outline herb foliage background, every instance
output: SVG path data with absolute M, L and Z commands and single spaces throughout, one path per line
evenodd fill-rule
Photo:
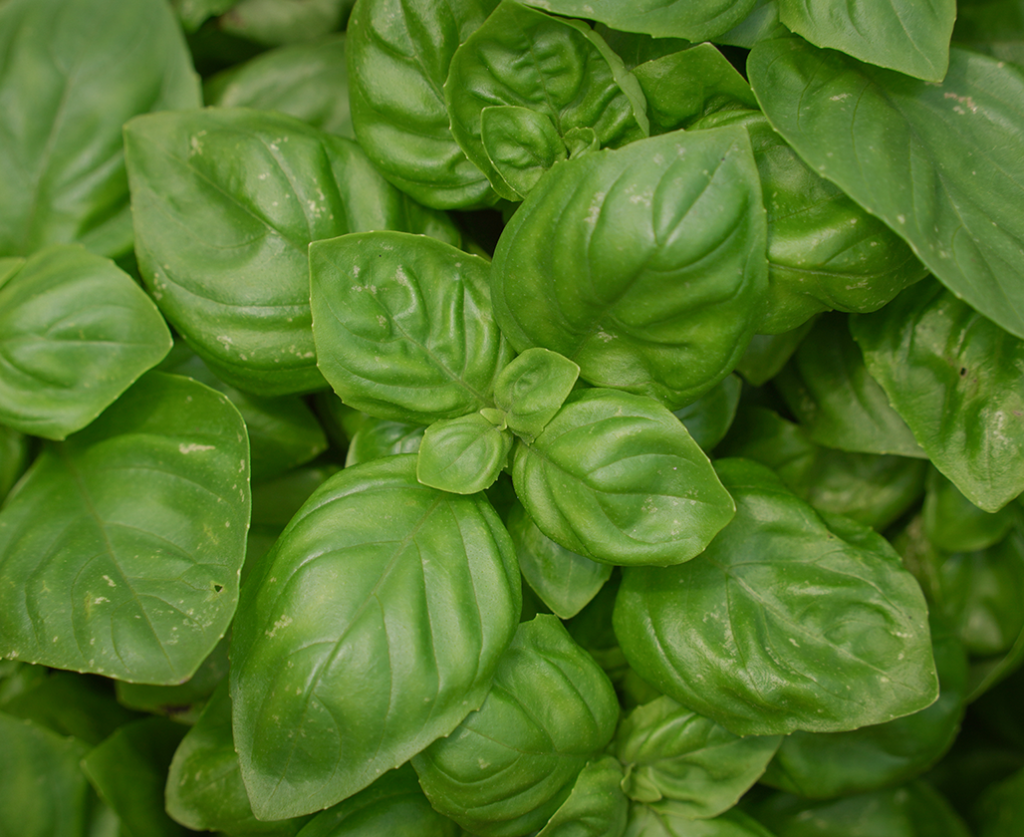
M 0 622 L 0 832 L 24 835 L 485 835 L 715 837 L 884 834 L 1001 837 L 1024 829 L 1024 508 L 1024 6 L 1012 0 L 828 4 L 770 0 L 648 2 L 316 0 L 0 0 Z

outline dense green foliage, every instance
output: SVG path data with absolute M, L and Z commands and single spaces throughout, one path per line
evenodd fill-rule
M 1010 0 L 852 0 L 841 5 L 793 0 L 0 0 L 0 833 L 44 837 L 173 837 L 190 833 L 282 837 L 1010 837 L 1024 830 L 1024 194 L 1024 2 Z

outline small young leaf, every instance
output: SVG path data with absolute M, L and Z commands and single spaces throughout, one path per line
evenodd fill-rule
M 487 106 L 481 112 L 481 141 L 489 162 L 498 176 L 491 181 L 496 190 L 505 200 L 520 201 L 529 193 L 546 170 L 567 157 L 566 145 L 549 117 L 541 112 L 520 106 Z
M 458 494 L 474 494 L 491 486 L 506 465 L 513 441 L 512 434 L 497 427 L 479 412 L 457 418 L 437 421 L 427 428 L 418 451 L 417 468 L 417 479 L 422 484 Z
M 545 349 L 535 348 L 526 350 L 507 365 L 496 378 L 494 388 L 494 402 L 505 413 L 509 429 L 528 442 L 532 442 L 559 410 L 575 384 L 579 374 L 579 367 L 563 356 Z
M 579 774 L 569 796 L 536 837 L 621 837 L 626 824 L 628 812 L 628 798 L 621 792 L 622 767 L 613 756 L 604 756 L 588 763 Z

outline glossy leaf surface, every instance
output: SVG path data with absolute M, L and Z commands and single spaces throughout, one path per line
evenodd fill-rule
M 357 432 L 353 435 L 346 454 L 345 466 L 347 467 L 384 456 L 397 454 L 418 452 L 426 428 L 424 426 L 367 417 Z
M 1024 70 L 968 51 L 952 48 L 948 73 L 942 83 L 925 82 L 859 62 L 838 52 L 820 50 L 797 38 L 781 38 L 759 43 L 748 60 L 749 79 L 770 122 L 816 172 L 832 181 L 904 239 L 933 274 L 976 309 L 1012 333 L 1024 338 L 1024 286 L 1017 266 L 1024 243 L 1024 218 L 1014 210 L 1024 185 L 1024 163 L 1017 151 L 1017 139 L 1024 130 Z
M 494 378 L 514 355 L 492 317 L 487 286 L 487 261 L 422 236 L 381 232 L 346 236 L 310 246 L 314 336 L 324 375 L 345 403 L 377 417 L 426 425 L 440 418 L 455 418 L 491 405 Z
M 529 442 L 534 439 L 557 413 L 575 385 L 579 372 L 579 366 L 554 352 L 538 348 L 528 349 L 513 360 L 501 371 L 495 381 L 494 400 L 497 407 L 505 412 L 509 428 L 519 436 Z
M 488 163 L 492 185 L 501 196 L 508 200 L 518 201 L 531 191 L 545 171 L 568 156 L 566 145 L 551 118 L 542 112 L 525 107 L 506 105 L 484 106 L 479 116 L 480 128 L 479 140 Z
M 536 837 L 621 837 L 626 824 L 628 808 L 628 798 L 621 792 L 622 767 L 612 756 L 605 756 L 588 763 L 579 774 L 567 799 L 538 833 Z
M 704 451 L 710 451 L 719 443 L 726 434 L 736 414 L 742 387 L 741 381 L 736 375 L 730 374 L 694 402 L 673 412 L 677 418 L 682 422 L 693 439 Z
M 851 320 L 851 330 L 863 352 L 869 373 L 881 384 L 894 408 L 905 420 L 934 465 L 950 479 L 971 502 L 988 512 L 995 512 L 1024 491 L 1024 341 L 1008 333 L 934 282 L 908 290 L 881 312 Z
M 926 538 L 948 552 L 973 551 L 993 546 L 1006 536 L 1021 517 L 1021 510 L 1018 504 L 1011 503 L 995 513 L 985 512 L 969 501 L 953 484 L 932 467 L 928 473 L 926 494 L 922 514 L 922 521 Z
M 390 457 L 343 470 L 323 484 L 293 519 L 273 550 L 257 565 L 247 583 L 234 628 L 231 677 L 235 740 L 244 778 L 257 818 L 283 818 L 316 811 L 351 795 L 452 730 L 485 699 L 498 659 L 513 636 L 520 610 L 520 585 L 513 547 L 493 510 L 482 496 L 462 497 L 421 486 L 415 479 L 415 456 Z
M 798 730 L 841 731 L 890 720 L 922 709 L 936 700 L 938 687 L 929 637 L 925 600 L 917 584 L 886 541 L 866 527 L 839 516 L 822 517 L 788 491 L 770 470 L 751 461 L 732 459 L 717 462 L 718 473 L 737 503 L 737 515 L 702 555 L 685 564 L 667 569 L 630 567 L 624 571 L 614 613 L 615 630 L 627 659 L 642 677 L 666 694 L 739 735 L 772 735 Z
M 632 799 L 652 803 L 666 797 L 682 804 L 673 808 L 695 819 L 715 817 L 732 807 L 762 774 L 782 741 L 781 736 L 758 736 L 738 737 L 709 719 L 681 706 L 670 697 L 664 696 L 635 710 L 623 720 L 616 735 L 615 750 L 617 757 L 627 769 L 622 787 Z
M 473 494 L 491 486 L 506 465 L 513 441 L 513 435 L 504 427 L 497 427 L 478 411 L 459 418 L 434 422 L 426 430 L 419 448 L 417 464 L 417 479 L 424 485 L 460 494 Z
M 241 418 L 224 396 L 188 379 L 152 372 L 146 375 L 98 420 L 64 442 L 47 445 L 0 515 L 0 634 L 4 656 L 137 682 L 175 684 L 189 677 L 220 639 L 234 614 L 250 510 L 246 434 Z
M 520 443 L 516 449 L 512 475 L 518 497 L 543 533 L 567 549 L 590 558 L 612 564 L 677 564 L 698 555 L 733 515 L 734 505 L 705 456 L 676 417 L 652 399 L 612 390 L 590 389 L 574 392 L 558 414 L 532 444 Z
M 423 204 L 439 208 L 469 208 L 493 204 L 497 199 L 485 175 L 470 161 L 451 133 L 443 86 L 455 51 L 484 21 L 497 4 L 497 0 L 442 0 L 422 6 L 395 0 L 362 0 L 351 16 L 347 30 L 352 117 L 356 136 L 375 164 L 391 182 Z
M 712 819 L 692 819 L 688 805 L 669 799 L 665 799 L 651 803 L 633 803 L 630 808 L 629 819 L 624 837 L 776 837 L 757 822 L 739 811 L 732 811 Z
M 0 255 L 27 255 L 51 243 L 79 242 L 101 255 L 117 256 L 131 249 L 132 235 L 121 126 L 134 115 L 151 111 L 199 107 L 199 87 L 182 34 L 167 4 L 158 0 L 111 4 L 82 0 L 18 0 L 4 3 L 0 15 L 0 112 L 0 168 L 4 173 L 0 187 Z
M 308 246 L 311 241 L 362 230 L 395 228 L 430 233 L 457 240 L 448 220 L 417 205 L 383 180 L 354 141 L 322 133 L 286 115 L 240 109 L 211 109 L 200 111 L 159 114 L 136 120 L 124 128 L 140 269 L 162 312 L 218 376 L 230 384 L 265 396 L 322 389 L 310 328 Z
M 569 795 L 579 771 L 611 740 L 618 716 L 618 704 L 610 682 L 596 663 L 576 644 L 555 616 L 540 615 L 520 626 L 497 670 L 492 688 L 480 710 L 471 714 L 448 738 L 440 739 L 412 760 L 430 804 L 472 832 L 487 837 L 513 837 L 543 826 Z
M 765 223 L 757 172 L 745 130 L 734 127 L 714 131 L 668 134 L 632 143 L 618 150 L 590 153 L 554 167 L 537 186 L 501 233 L 490 274 L 494 313 L 504 333 L 519 352 L 536 345 L 559 353 L 580 365 L 582 378 L 597 386 L 610 386 L 656 397 L 674 409 L 695 400 L 732 370 L 754 332 L 766 288 Z

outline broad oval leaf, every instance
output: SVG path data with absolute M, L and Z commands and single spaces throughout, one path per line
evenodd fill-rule
M 589 389 L 575 392 L 532 444 L 520 443 L 515 452 L 513 479 L 517 495 L 542 532 L 565 548 L 592 559 L 612 564 L 678 564 L 697 556 L 734 515 L 734 505 L 707 458 L 675 416 L 654 400 L 613 390 Z
M 140 271 L 163 313 L 218 376 L 236 387 L 267 396 L 309 391 L 325 387 L 316 362 L 310 325 L 308 247 L 311 241 L 371 229 L 404 229 L 459 240 L 448 218 L 417 205 L 384 180 L 353 141 L 323 133 L 285 114 L 217 107 L 200 111 L 156 114 L 134 120 L 124 128 Z
M 46 447 L 0 513 L 0 655 L 51 666 L 98 673 L 126 681 L 173 685 L 189 678 L 225 632 L 235 610 L 250 510 L 247 437 L 241 417 L 224 396 L 188 379 L 150 371 L 87 429 Z
M 528 4 L 542 8 L 553 14 L 599 21 L 616 30 L 649 34 L 657 38 L 681 38 L 692 41 L 712 40 L 741 22 L 755 6 L 756 0 L 639 0 L 626 4 L 618 0 L 528 0 Z
M 745 459 L 719 460 L 718 473 L 738 504 L 736 517 L 701 555 L 686 564 L 670 568 L 632 567 L 625 569 L 614 612 L 615 631 L 630 665 L 653 686 L 738 735 L 775 735 L 801 729 L 823 732 L 842 731 L 889 720 L 921 710 L 936 700 L 938 687 L 927 622 L 927 609 L 921 590 L 885 540 L 866 527 L 839 516 L 822 517 L 791 493 L 769 469 Z
M 1019 138 L 1024 131 L 1024 69 L 957 48 L 951 49 L 949 71 L 942 83 L 926 82 L 870 65 L 832 50 L 820 50 L 795 37 L 761 41 L 749 55 L 747 74 L 769 120 L 816 173 L 831 180 L 904 239 L 934 275 L 975 308 L 1018 337 L 1024 337 L 1024 283 L 1018 266 L 1024 245 L 1024 216 L 1017 211 L 1024 185 L 1024 160 L 1018 152 Z
M 801 0 L 778 0 L 780 19 L 788 28 L 817 46 L 834 49 L 868 63 L 878 65 L 933 82 L 941 82 L 947 71 L 950 39 L 956 15 L 956 0 L 927 0 L 910 4 L 896 0 L 855 0 L 840 4 L 818 4 Z
M 567 157 L 566 145 L 550 117 L 542 112 L 524 107 L 523 106 L 485 106 L 480 114 L 480 141 L 492 172 L 492 182 L 497 184 L 496 190 L 507 200 L 519 201 L 533 188 L 546 170 Z
M 488 125 L 490 108 L 506 106 L 533 111 L 549 119 L 555 135 L 541 145 L 557 150 L 557 138 L 574 129 L 592 128 L 601 146 L 618 147 L 649 134 L 642 92 L 618 57 L 588 25 L 547 15 L 510 0 L 504 0 L 475 32 L 453 54 L 444 88 L 452 133 L 468 157 L 486 175 L 497 193 L 509 200 L 520 200 L 522 193 L 497 172 L 489 154 L 484 130 L 496 132 L 497 125 Z M 530 136 L 536 133 L 536 128 L 520 132 Z M 497 151 L 493 132 L 490 149 Z
M 357 138 L 372 160 L 388 180 L 425 205 L 440 208 L 473 208 L 493 204 L 497 199 L 486 176 L 470 161 L 452 135 L 443 87 L 454 51 L 478 28 L 497 5 L 498 0 L 437 0 L 425 5 L 414 5 L 398 0 L 361 0 L 353 11 L 346 30 L 352 119 Z
M 635 142 L 619 150 L 590 153 L 556 166 L 540 181 L 500 235 L 491 271 L 492 302 L 501 329 L 519 352 L 535 345 L 558 352 L 581 366 L 581 377 L 591 383 L 651 395 L 674 409 L 693 401 L 732 371 L 755 330 L 767 287 L 765 213 L 761 202 L 760 183 L 746 131 L 734 126 L 713 131 L 675 132 Z
M 180 29 L 166 2 L 153 0 L 125 3 L 99 3 L 92 0 L 9 0 L 0 9 L 0 161 L 0 255 L 30 254 L 50 243 L 79 242 L 101 255 L 119 256 L 131 249 L 132 231 L 121 127 L 131 117 L 150 111 L 197 108 L 200 104 L 198 79 Z
M 579 374 L 579 366 L 556 353 L 540 348 L 526 350 L 512 361 L 500 372 L 495 381 L 494 398 L 496 406 L 505 412 L 508 428 L 527 441 L 532 441 L 556 414 L 574 387 Z
M 451 735 L 437 741 L 412 760 L 421 784 L 432 805 L 473 833 L 488 837 L 514 837 L 543 826 L 569 795 L 580 770 L 611 740 L 618 717 L 618 703 L 610 681 L 594 660 L 573 641 L 556 616 L 540 615 L 521 625 L 494 675 L 494 685 L 478 712 L 471 713 Z
M 418 452 L 425 430 L 425 426 L 367 417 L 352 437 L 346 453 L 345 463 L 346 467 L 367 462 L 382 456 Z
M 89 424 L 143 374 L 159 362 L 172 347 L 171 335 L 156 306 L 133 280 L 108 260 L 92 254 L 80 246 L 54 245 L 35 253 L 0 289 L 0 421 L 24 433 L 59 440 Z
M 312 495 L 247 581 L 233 630 L 231 681 L 234 734 L 243 776 L 257 818 L 286 818 L 318 810 L 352 795 L 453 729 L 483 702 L 499 659 L 516 631 L 521 604 L 519 575 L 512 543 L 483 494 L 464 497 L 421 486 L 415 478 L 416 456 L 392 456 L 340 471 Z
M 430 425 L 426 430 L 419 448 L 417 463 L 417 478 L 422 484 L 460 494 L 473 494 L 491 486 L 506 465 L 513 441 L 513 435 L 503 427 L 497 427 L 478 411 L 456 419 L 439 420 Z
M 879 312 L 850 319 L 850 328 L 861 349 L 869 372 L 880 383 L 895 411 L 903 418 L 936 468 L 952 481 L 971 502 L 985 511 L 995 512 L 1024 491 L 1024 341 L 998 327 L 935 282 L 912 287 Z
M 423 236 L 380 232 L 349 235 L 310 246 L 311 298 L 315 341 L 322 373 L 347 405 L 381 418 L 427 425 L 437 419 L 456 418 L 492 405 L 493 380 L 514 355 L 492 317 L 487 285 L 487 261 Z

